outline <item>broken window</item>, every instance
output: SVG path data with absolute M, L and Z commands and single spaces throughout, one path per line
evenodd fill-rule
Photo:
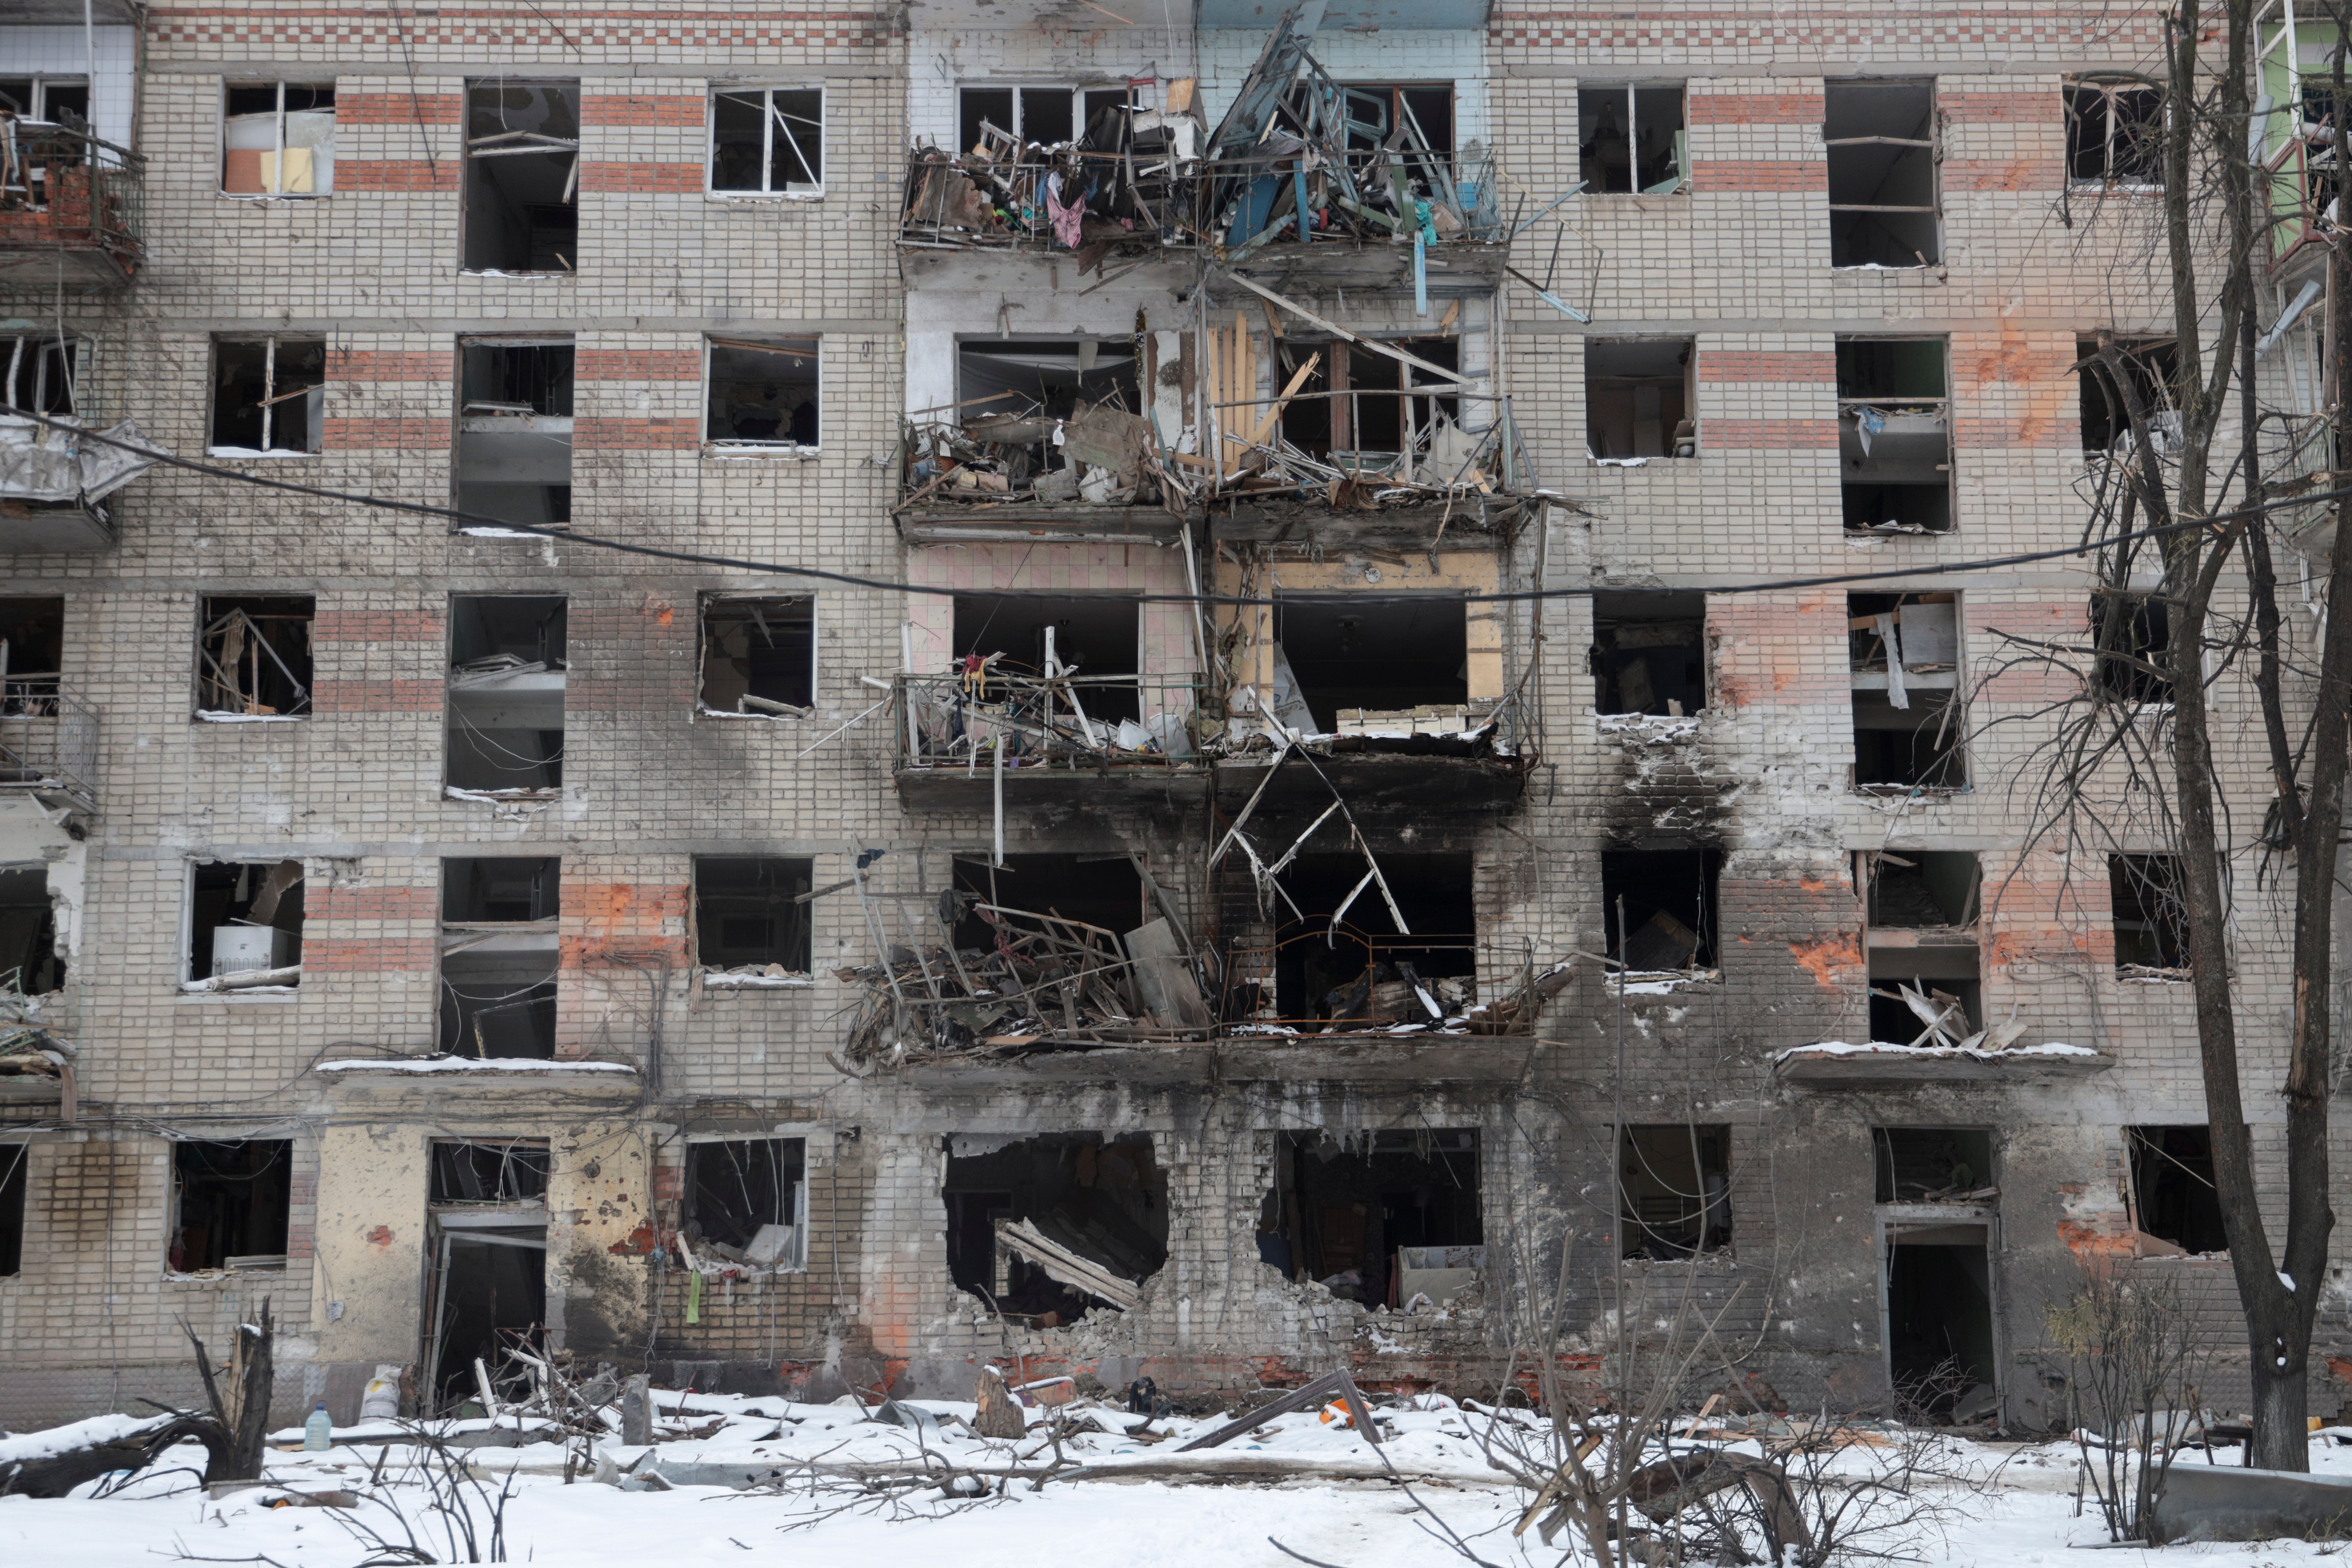
M 2171 855 L 2118 855 L 2109 856 L 2111 901 L 2117 970 L 2125 974 L 2147 976 L 2185 974 L 2189 968 L 2189 925 L 2182 892 L 2180 858 Z
M 1696 593 L 1638 592 L 1593 595 L 1594 637 L 1590 663 L 1596 683 L 1596 710 L 1602 714 L 1646 714 L 1679 717 L 1702 710 L 1706 704 L 1705 595 Z
M 0 598 L 0 715 L 53 717 L 58 713 L 61 677 L 64 605 L 62 597 Z
M 567 679 L 567 601 L 563 596 L 458 595 L 451 599 L 450 661 L 446 713 L 446 782 L 450 789 L 528 792 L 556 790 L 562 783 Z
M 0 994 L 16 991 L 27 995 L 41 995 L 61 990 L 66 977 L 66 963 L 58 950 L 54 902 L 44 867 L 0 867 Z
M 1133 416 L 1141 413 L 1136 352 L 1132 340 L 1062 339 L 1028 341 L 994 339 L 957 343 L 957 397 L 963 435 L 982 454 L 964 464 L 981 489 L 1013 493 L 1033 490 L 1040 500 L 1110 502 L 1136 480 L 1131 455 L 1104 448 L 1118 446 L 1118 430 L 1092 430 L 1086 416 L 1097 408 Z
M 2125 1128 L 2136 1229 L 2193 1254 L 2227 1253 L 2228 1243 L 2214 1181 L 2214 1159 L 2209 1125 L 2126 1126 Z
M 823 195 L 824 148 L 824 108 L 823 89 L 814 88 L 765 88 L 726 90 L 713 96 L 709 189 L 721 194 L 812 196 Z
M 1655 973 L 1712 969 L 1717 962 L 1717 904 L 1722 851 L 1709 849 L 1603 850 L 1601 857 L 1601 891 L 1607 954 L 1631 973 Z
M 1275 376 L 1286 390 L 1302 369 L 1312 368 L 1297 393 L 1282 408 L 1279 422 L 1281 438 L 1312 456 L 1348 468 L 1388 467 L 1401 452 L 1429 452 L 1430 461 L 1451 469 L 1466 469 L 1475 456 L 1475 441 L 1466 447 L 1445 433 L 1459 430 L 1460 398 L 1438 394 L 1426 374 L 1358 342 L 1286 335 L 1276 343 Z M 1460 341 L 1447 336 L 1383 339 L 1397 348 L 1444 371 L 1458 370 Z M 1454 482 L 1459 474 L 1430 475 L 1433 482 Z
M 499 79 L 467 83 L 467 142 L 464 163 L 461 268 L 468 272 L 573 272 L 577 262 L 580 90 L 578 81 L 515 81 Z
M 5 384 L 0 388 L 0 407 L 66 418 L 77 414 L 76 378 L 79 369 L 79 340 L 58 333 L 2 337 L 8 357 Z
M 727 446 L 817 449 L 820 443 L 819 402 L 819 340 L 812 336 L 766 340 L 714 336 L 709 340 L 706 440 Z
M 555 858 L 454 858 L 442 861 L 440 981 L 438 1046 L 445 1053 L 471 1058 L 550 1059 L 554 1054 L 561 881 L 560 860 Z
M 708 969 L 776 968 L 793 973 L 806 973 L 811 967 L 810 898 L 813 863 L 805 858 L 698 857 L 694 862 L 694 923 L 698 963 Z
M 436 1140 L 430 1146 L 429 1201 L 433 1205 L 506 1205 L 545 1202 L 551 1166 L 550 1144 L 544 1140 L 483 1141 Z
M 2095 595 L 2089 606 L 2094 654 L 2094 692 L 2103 700 L 2168 705 L 2173 700 L 2168 606 L 2152 594 L 2106 593 Z
M 1855 787 L 1958 789 L 1967 784 L 1963 735 L 1965 711 L 1959 689 L 1958 595 L 1948 592 L 1849 595 L 1849 647 L 1855 744 Z
M 237 1142 L 179 1141 L 173 1144 L 172 1203 L 166 1263 L 171 1273 L 186 1274 L 222 1269 L 283 1269 L 287 1260 L 291 1191 L 292 1142 L 283 1140 L 248 1140 Z
M 470 517 L 544 526 L 569 524 L 571 514 L 573 428 L 573 342 L 570 337 L 467 339 L 460 341 L 460 406 L 454 476 L 456 509 Z
M 1477 1131 L 1467 1128 L 1343 1131 L 1280 1132 L 1275 1135 L 1274 1183 L 1262 1206 L 1256 1238 L 1260 1259 L 1295 1282 L 1323 1282 L 1339 1299 L 1400 1310 L 1444 1306 L 1477 1280 L 1485 1263 Z
M 1131 595 L 1082 595 L 1053 599 L 1016 598 L 972 593 L 954 597 L 952 645 L 956 660 L 990 659 L 988 672 L 1028 679 L 1068 676 L 1055 700 L 1057 723 L 1076 722 L 1076 714 L 1065 711 L 1074 698 L 1088 721 L 1141 721 L 1137 682 L 1139 650 L 1139 604 Z M 1013 695 L 1012 687 L 995 681 L 979 689 L 982 701 L 1000 702 Z
M 304 906 L 303 866 L 297 858 L 270 862 L 198 861 L 192 867 L 190 937 L 187 973 L 189 982 L 213 982 L 203 989 L 233 990 L 265 984 L 275 987 L 299 985 Z
M 35 76 L 0 77 L 0 107 L 23 119 L 51 123 L 87 126 L 89 110 L 89 79 L 86 76 Z
M 1620 1142 L 1621 1255 L 1626 1258 L 1676 1258 L 1727 1248 L 1731 1239 L 1728 1170 L 1729 1128 L 1722 1125 L 1624 1125 Z
M 1349 84 L 1344 86 L 1348 128 L 1347 147 L 1350 153 L 1370 154 L 1385 144 L 1400 129 L 1409 126 L 1417 133 L 1417 143 L 1439 159 L 1450 161 L 1455 149 L 1454 89 L 1451 84 Z
M 1836 344 L 1842 506 L 1844 528 L 1850 532 L 1942 532 L 1953 528 L 1951 496 L 1952 437 L 1945 339 L 1840 339 Z
M 313 597 L 303 596 L 215 595 L 202 600 L 204 620 L 199 648 L 196 718 L 204 719 L 302 716 L 311 710 Z
M 2157 189 L 2163 182 L 2164 91 L 2147 82 L 2084 80 L 2063 88 L 2068 177 L 2076 183 Z
M 1981 1025 L 1980 952 L 1978 927 L 1981 876 L 1978 857 L 1971 852 L 1903 849 L 1857 853 L 1858 879 L 1864 889 L 1871 1040 L 1935 1047 L 1975 1043 L 1990 1049 L 2002 1049 L 2023 1032 L 2023 1024 L 2010 1019 L 1990 1030 L 1990 1041 L 1972 1040 Z
M 0 1279 L 13 1276 L 20 1272 L 26 1225 L 29 1157 L 29 1145 L 25 1142 L 0 1142 Z
M 1685 458 L 1696 456 L 1694 340 L 1585 340 L 1585 381 L 1588 454 L 1595 459 L 1612 460 L 1643 458 Z
M 2090 452 L 2131 452 L 2130 401 L 2100 355 L 2096 339 L 2077 340 L 2081 421 L 2084 450 Z M 2179 373 L 2175 339 L 2118 340 L 2131 394 L 2136 398 L 2158 449 L 2179 437 L 2179 419 L 2171 392 Z
M 963 150 L 998 154 L 1033 145 L 1050 147 L 1075 141 L 1082 130 L 1091 131 L 1101 115 L 1121 112 L 1130 100 L 1129 89 L 1122 87 L 1082 89 L 1067 85 L 1007 87 L 966 85 L 959 89 L 959 144 Z M 1013 148 L 1004 146 L 1004 137 L 1012 138 Z
M 1684 89 L 1681 84 L 1648 85 L 1630 84 L 1580 88 L 1577 93 L 1580 176 L 1588 194 L 1670 194 L 1681 188 L 1687 176 Z
M 1935 92 L 1933 79 L 1829 80 L 1825 85 L 1824 143 L 1827 149 L 1832 260 L 1835 268 L 1925 268 L 1940 260 Z
M 1454 720 L 1451 733 L 1468 728 L 1469 677 L 1467 605 L 1442 600 L 1369 602 L 1360 605 L 1278 595 L 1275 615 L 1276 711 L 1303 701 L 1318 733 L 1388 732 L 1401 712 L 1410 720 L 1422 707 L 1444 710 Z M 1431 715 L 1428 733 L 1442 732 L 1438 714 Z
M 959 859 L 954 862 L 955 886 L 965 898 L 954 939 L 959 948 L 992 951 L 997 946 L 992 928 L 974 904 L 982 901 L 1003 909 L 1081 923 L 1123 936 L 1160 915 L 1148 901 L 1144 886 L 1132 860 L 1124 854 L 1086 855 L 1046 853 L 1013 853 L 992 868 L 984 859 Z
M 705 597 L 702 615 L 701 710 L 709 713 L 804 716 L 813 707 L 815 656 L 814 602 L 813 597 L 719 594 Z
M 323 394 L 326 346 L 323 337 L 269 337 L 257 339 L 219 338 L 213 342 L 213 401 L 209 450 L 211 455 L 237 457 L 316 454 L 322 450 Z
M 1007 1319 L 1040 1327 L 1075 1321 L 1092 1305 L 1133 1306 L 1136 1287 L 1166 1262 L 1169 1226 L 1167 1173 L 1157 1165 L 1150 1135 L 1077 1132 L 1029 1137 L 960 1134 L 950 1137 L 945 1181 L 947 1261 L 953 1284 L 988 1302 Z
M 1872 1041 L 1936 1048 L 1980 1044 L 1971 1038 L 1983 1029 L 1979 950 L 1973 937 L 1962 943 L 1886 946 L 1874 942 L 1868 953 L 1870 1037 Z
M 713 1251 L 728 1261 L 784 1270 L 800 1268 L 805 1261 L 805 1141 L 795 1139 L 696 1139 L 687 1147 L 682 1226 L 689 1245 Z
M 1872 930 L 1921 931 L 1941 928 L 1958 929 L 1973 925 L 1979 916 L 1981 877 L 1978 857 L 1972 851 L 1903 850 L 1858 852 L 1866 862 L 1867 923 Z
M 1882 1204 L 1990 1202 L 1998 1196 L 1992 1172 L 1992 1133 L 1983 1129 L 1875 1127 L 1872 1130 L 1875 1202 Z
M 335 90 L 333 85 L 282 82 L 226 84 L 220 189 L 237 195 L 311 196 L 331 194 L 334 156 Z
M 1383 848 L 1377 852 L 1381 879 L 1372 879 L 1363 853 L 1301 853 L 1279 877 L 1284 921 L 1276 927 L 1275 972 L 1278 1014 L 1296 1026 L 1358 1029 L 1407 1023 L 1434 1024 L 1475 998 L 1477 949 L 1472 857 L 1459 853 L 1401 853 Z

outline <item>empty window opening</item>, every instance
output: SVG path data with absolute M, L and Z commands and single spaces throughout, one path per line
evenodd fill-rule
M 24 1142 L 0 1142 L 0 1279 L 16 1275 L 21 1268 L 27 1203 L 29 1145 Z
M 707 440 L 729 446 L 815 449 L 820 446 L 819 401 L 819 340 L 812 336 L 767 340 L 715 336 L 709 340 Z
M 497 79 L 468 82 L 461 248 L 463 270 L 479 272 L 572 272 L 578 260 L 579 85 L 576 81 L 528 82 Z
M 2214 1181 L 2214 1161 L 2210 1129 L 2208 1125 L 2126 1126 L 2125 1132 L 2137 1230 L 2193 1254 L 2226 1254 L 2228 1243 Z
M 0 716 L 55 717 L 58 711 L 63 647 L 64 600 L 60 597 L 0 598 Z
M 1940 261 L 1934 81 L 1921 80 L 1831 80 L 1825 84 L 1824 140 L 1827 151 L 1832 267 L 1924 268 Z
M 87 76 L 64 76 L 0 77 L 0 106 L 22 119 L 76 127 L 87 127 L 89 109 L 89 84 Z
M 1992 1167 L 1992 1132 L 1983 1129 L 1876 1127 L 1872 1130 L 1875 1202 L 1882 1204 L 1989 1203 L 1999 1197 Z
M 814 600 L 807 595 L 711 595 L 703 601 L 700 707 L 707 712 L 804 717 L 814 704 L 815 648 Z
M 1420 173 L 1412 147 L 1423 145 L 1434 158 L 1450 162 L 1455 150 L 1454 96 L 1451 84 L 1347 84 L 1342 87 L 1348 125 L 1346 142 L 1351 170 L 1357 171 L 1360 183 L 1373 165 L 1377 151 L 1388 145 L 1401 130 L 1406 132 L 1399 156 L 1411 173 Z
M 1948 344 L 1943 339 L 1841 339 L 1836 345 L 1843 518 L 1849 532 L 1938 532 L 1951 530 L 1952 436 L 1948 378 Z
M 2164 91 L 2143 81 L 2085 81 L 2063 87 L 2068 178 L 2076 183 L 2156 189 L 2163 183 Z
M 216 339 L 212 346 L 214 365 L 210 452 L 215 456 L 302 455 L 321 452 L 326 349 L 324 338 L 272 337 L 257 339 Z
M 2168 606 L 2152 595 L 2102 593 L 2090 601 L 2090 618 L 2094 654 L 2094 691 L 2100 700 L 2119 702 L 2168 704 L 2172 700 Z
M 334 157 L 335 89 L 331 84 L 272 83 L 227 85 L 226 94 L 220 189 L 237 195 L 311 196 L 331 194 Z
M 1959 929 L 1974 925 L 1979 912 L 1980 874 L 1979 858 L 1973 852 L 1906 850 L 1863 852 L 1866 862 L 1868 925 L 1873 929 L 1911 930 Z
M 713 98 L 710 190 L 733 195 L 780 195 L 812 197 L 823 193 L 824 153 L 824 108 L 823 89 L 811 88 L 766 88 L 719 92 Z
M 681 1226 L 690 1244 L 728 1261 L 764 1268 L 793 1269 L 802 1266 L 805 1258 L 805 1157 L 803 1139 L 698 1139 L 688 1145 Z
M 244 989 L 252 985 L 289 986 L 299 985 L 305 893 L 301 860 L 289 859 L 272 862 L 198 861 L 191 870 L 191 942 L 187 958 L 188 980 L 222 982 L 207 989 Z
M 1948 593 L 1849 595 L 1848 629 L 1857 787 L 1959 789 L 1967 784 L 1963 739 L 1958 595 Z
M 312 671 L 312 627 L 316 601 L 310 596 L 205 596 L 198 662 L 197 718 L 299 716 L 310 711 Z
M 1055 673 L 1071 678 L 1055 700 L 1057 723 L 1066 728 L 1076 723 L 1067 698 L 1074 695 L 1090 721 L 1141 721 L 1138 689 L 1139 605 L 1132 597 L 1105 594 L 1051 599 L 1018 599 L 981 594 L 957 595 L 953 603 L 952 647 L 957 661 L 992 658 L 989 671 L 1034 680 Z M 982 700 L 1005 701 L 1012 689 L 999 683 L 985 687 Z
M 2126 975 L 2155 976 L 2186 973 L 2189 966 L 2189 931 L 2179 857 L 2171 855 L 2113 855 L 2109 857 L 2111 900 L 2117 970 Z
M 1706 970 L 1717 963 L 1717 892 L 1723 852 L 1708 849 L 1606 850 L 1601 853 L 1601 890 L 1608 955 L 1635 973 Z
M 694 860 L 694 917 L 698 963 L 713 970 L 763 969 L 798 974 L 810 970 L 812 862 L 805 858 L 702 858 Z
M 460 344 L 460 407 L 453 478 L 455 508 L 470 518 L 544 526 L 567 525 L 571 519 L 573 431 L 573 342 L 568 338 L 463 340 Z
M 54 334 L 20 334 L 0 339 L 8 359 L 5 386 L 0 388 L 0 407 L 58 417 L 71 416 L 77 412 L 76 384 L 80 343 L 78 339 Z
M 1317 731 L 1327 734 L 1385 725 L 1375 715 L 1408 712 L 1423 706 L 1460 708 L 1470 700 L 1466 605 L 1444 600 L 1352 604 L 1279 595 L 1275 613 L 1276 703 L 1279 711 L 1294 695 L 1311 712 Z
M 958 859 L 954 864 L 955 887 L 963 899 L 953 938 L 960 950 L 996 951 L 996 928 L 977 906 L 983 903 L 1030 915 L 1079 922 L 1122 937 L 1161 915 L 1150 904 L 1140 876 L 1126 855 L 1016 853 L 1006 856 L 1004 864 L 992 868 L 983 860 Z
M 238 1142 L 179 1141 L 173 1144 L 172 1203 L 166 1262 L 171 1273 L 186 1274 L 223 1269 L 282 1268 L 287 1260 L 291 1187 L 292 1142 L 282 1140 L 250 1140 Z
M 1945 1048 L 1976 1043 L 1971 1039 L 1983 1026 L 1979 950 L 1975 941 L 1948 945 L 1883 946 L 1874 943 L 1868 951 L 1869 1024 L 1873 1042 Z
M 2094 338 L 2077 339 L 2081 426 L 2084 451 L 2129 453 L 2132 449 L 2130 406 L 2135 399 L 2159 449 L 2179 438 L 2179 418 L 2172 392 L 2179 374 L 2175 339 L 2118 341 L 2116 345 L 2124 360 L 2123 384 L 2100 355 L 2100 345 Z
M 1678 717 L 1700 711 L 1706 706 L 1705 595 L 1695 593 L 1628 593 L 1596 595 L 1593 601 L 1595 629 L 1591 657 L 1598 711 L 1606 714 L 1645 714 Z
M 1074 141 L 1083 130 L 1093 133 L 1102 121 L 1097 141 L 1104 147 L 1114 145 L 1113 122 L 1102 121 L 1105 115 L 1121 113 L 1130 98 L 1125 88 L 1081 88 L 1057 84 L 1038 86 L 966 86 L 959 89 L 959 145 L 962 150 L 997 156 L 1030 146 L 1051 147 Z
M 1462 853 L 1402 853 L 1383 847 L 1376 851 L 1387 897 L 1378 882 L 1366 884 L 1370 868 L 1362 853 L 1304 852 L 1281 875 L 1283 921 L 1276 927 L 1276 982 L 1278 1014 L 1295 1025 L 1343 1030 L 1384 1027 L 1400 1023 L 1433 1024 L 1475 999 L 1477 949 L 1472 857 Z
M 1623 1258 L 1678 1258 L 1727 1248 L 1731 1241 L 1728 1164 L 1729 1128 L 1719 1125 L 1625 1125 L 1619 1143 L 1620 1247 Z
M 438 1048 L 454 1055 L 471 1058 L 550 1059 L 554 1052 L 557 973 L 560 963 L 561 869 L 557 858 L 496 857 L 444 859 L 443 863 Z
M 1274 1183 L 1262 1205 L 1256 1238 L 1260 1259 L 1295 1282 L 1321 1281 L 1339 1299 L 1402 1310 L 1426 1297 L 1422 1309 L 1443 1307 L 1478 1279 L 1485 1262 L 1477 1132 L 1465 1128 L 1278 1133 L 1275 1137 Z
M 1681 188 L 1687 176 L 1684 90 L 1681 85 L 1626 86 L 1590 87 L 1579 89 L 1580 174 L 1589 194 L 1669 194 Z
M 1120 498 L 1125 468 L 1089 463 L 1068 446 L 1072 432 L 1065 427 L 1056 444 L 1057 426 L 1098 407 L 1135 416 L 1142 412 L 1135 344 L 1129 340 L 988 340 L 957 344 L 957 399 L 965 436 L 985 455 L 972 466 L 985 485 L 997 484 L 1008 494 L 1034 490 L 1040 500 L 1109 501 Z M 1098 457 L 1112 455 L 1084 437 L 1080 445 Z
M 1026 1138 L 971 1134 L 950 1136 L 944 1185 L 948 1268 L 954 1285 L 991 1303 L 1006 1316 L 1039 1327 L 1076 1321 L 1091 1306 L 1118 1304 L 1087 1289 L 1087 1283 L 1115 1289 L 1114 1280 L 1137 1284 L 1158 1271 L 1166 1262 L 1169 1228 L 1167 1182 L 1148 1134 L 1077 1132 Z
M 1989 1224 L 1916 1222 L 1891 1223 L 1885 1229 L 1884 1254 L 1886 1344 L 1890 1379 L 1899 1399 L 1932 1420 L 1948 1419 L 1964 1405 L 1973 1408 L 1998 1389 Z
M 562 780 L 568 658 L 566 598 L 551 595 L 464 595 L 451 600 L 450 662 L 446 714 L 446 782 L 451 789 L 532 793 L 560 789 Z
M 482 1141 L 438 1140 L 431 1144 L 430 1203 L 434 1205 L 517 1205 L 545 1203 L 551 1166 L 550 1144 L 544 1140 Z
M 14 991 L 28 995 L 40 995 L 62 990 L 68 968 L 58 947 L 56 911 L 45 868 L 0 868 L 0 995 Z
M 1387 468 L 1401 452 L 1429 449 L 1437 422 L 1459 426 L 1460 398 L 1440 395 L 1423 372 L 1358 343 L 1287 336 L 1277 342 L 1274 371 L 1278 385 L 1286 388 L 1300 370 L 1314 365 L 1297 395 L 1282 408 L 1279 427 L 1282 437 L 1302 450 L 1346 468 Z M 1444 371 L 1459 370 L 1459 340 L 1433 337 L 1384 340 L 1397 348 Z
M 1695 415 L 1695 342 L 1691 340 L 1624 340 L 1588 339 L 1584 347 L 1588 454 L 1597 459 L 1696 457 L 1697 446 Z

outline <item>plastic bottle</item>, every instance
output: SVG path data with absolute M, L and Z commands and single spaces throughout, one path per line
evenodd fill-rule
M 330 1449 L 332 1423 L 324 1404 L 320 1402 L 305 1423 L 304 1451 L 321 1452 Z

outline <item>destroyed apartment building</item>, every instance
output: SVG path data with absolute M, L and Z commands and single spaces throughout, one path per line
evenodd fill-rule
M 1738 1326 L 1743 1398 L 2063 1423 L 2043 1311 L 2090 1259 L 2187 1279 L 2222 1326 L 2229 1269 L 2197 1172 L 2211 1165 L 2170 848 L 2127 813 L 2095 850 L 2041 837 L 2021 770 L 2083 704 L 2160 705 L 2166 606 L 2069 557 L 1965 569 L 2079 541 L 2085 486 L 2139 449 L 2095 351 L 2117 342 L 2160 453 L 2174 352 L 2169 300 L 2137 263 L 2160 178 L 2135 140 L 2163 43 L 2153 10 L 1844 29 L 1788 15 L 1566 17 L 1478 0 L 1169 11 L 935 0 L 895 10 L 667 16 L 491 1 L 495 20 L 329 2 L 297 17 L 100 3 L 0 24 L 0 1426 L 193 1397 L 178 1323 L 215 1343 L 266 1299 L 278 1318 L 281 1401 L 347 1420 L 387 1366 L 415 1414 L 457 1412 L 514 1345 L 740 1390 L 970 1396 L 984 1363 L 1202 1393 L 1348 1368 L 1360 1385 L 1486 1394 L 1528 1373 L 1525 1310 L 1558 1293 L 1559 1371 L 1590 1375 L 1610 1327 L 1668 1295 Z M 2280 235 L 2257 304 L 2294 472 L 2325 470 L 2315 142 L 2276 113 Z M 2235 867 L 2242 995 L 2282 994 L 2278 878 Z M 2326 41 L 2292 18 L 2263 68 L 2273 104 L 2300 103 Z M 2079 679 L 2018 660 L 2022 644 L 2081 653 Z M 2266 1173 L 2284 1123 L 2250 1103 Z

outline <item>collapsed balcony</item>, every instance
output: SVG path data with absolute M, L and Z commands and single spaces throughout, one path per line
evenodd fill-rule
M 144 159 L 90 134 L 86 126 L 0 115 L 6 134 L 0 136 L 0 281 L 64 281 L 81 288 L 112 289 L 130 283 L 145 261 L 143 229 Z
M 112 443 L 148 445 L 134 423 L 127 420 L 96 432 L 109 444 L 79 437 L 83 424 L 69 405 L 39 406 L 23 391 L 12 394 L 9 408 L 36 408 L 43 420 L 19 416 L 0 407 L 0 555 L 82 553 L 111 549 L 119 541 L 119 527 L 104 500 L 152 466 L 152 458 Z M 13 339 L 17 361 L 45 355 L 26 338 Z M 21 387 L 29 376 L 11 377 Z M 10 345 L 0 339 L 0 352 Z
M 64 690 L 61 673 L 64 603 L 59 597 L 0 599 L 0 798 L 21 791 L 47 810 L 67 810 L 85 816 L 95 812 L 99 720 L 95 710 Z

